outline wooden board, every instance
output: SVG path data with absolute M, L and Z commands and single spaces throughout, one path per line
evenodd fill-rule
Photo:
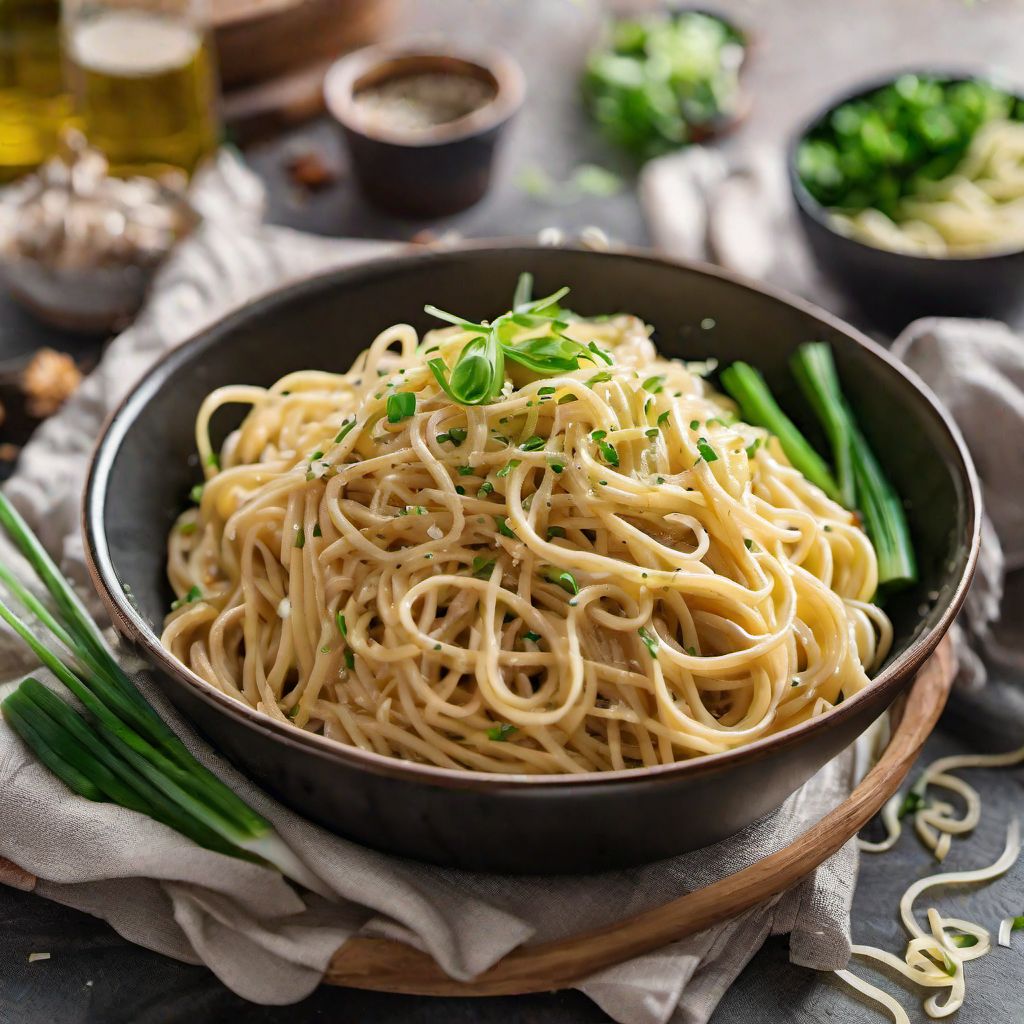
M 349 940 L 334 956 L 323 979 L 330 984 L 381 991 L 429 996 L 490 996 L 549 991 L 569 987 L 594 972 L 642 954 L 726 920 L 792 887 L 836 852 L 872 818 L 899 787 L 935 725 L 947 699 L 956 667 L 948 637 L 919 673 L 897 712 L 898 722 L 883 756 L 849 797 L 793 843 L 749 867 L 714 884 L 627 919 L 576 936 L 513 951 L 493 967 L 468 983 L 451 980 L 427 954 L 391 940 L 357 937 Z

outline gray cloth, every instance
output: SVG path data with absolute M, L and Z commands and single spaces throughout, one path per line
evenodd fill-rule
M 274 823 L 289 844 L 339 897 L 332 903 L 302 895 L 270 871 L 202 850 L 161 825 L 117 806 L 91 803 L 72 794 L 36 763 L 9 729 L 0 727 L 0 855 L 38 877 L 36 892 L 103 918 L 128 939 L 185 961 L 206 963 L 231 989 L 256 1002 L 285 1003 L 303 998 L 317 983 L 332 953 L 353 932 L 394 937 L 429 952 L 452 977 L 470 979 L 522 943 L 550 940 L 621 919 L 737 871 L 785 844 L 835 806 L 851 786 L 851 756 L 836 759 L 780 809 L 738 836 L 711 848 L 638 869 L 583 878 L 535 879 L 472 875 L 424 866 L 375 853 L 329 834 L 275 803 L 222 761 L 178 718 L 136 664 L 139 685 L 195 753 Z M 260 196 L 246 170 L 226 155 L 196 195 L 208 218 L 197 236 L 180 247 L 158 277 L 153 297 L 135 324 L 111 344 L 100 365 L 60 413 L 45 424 L 26 448 L 7 491 L 88 598 L 78 524 L 79 497 L 89 454 L 104 418 L 153 360 L 215 318 L 281 282 L 377 252 L 385 244 L 322 240 L 259 226 Z M 771 931 L 791 933 L 794 959 L 822 969 L 839 967 L 849 955 L 848 912 L 856 870 L 856 851 L 850 843 L 834 860 L 784 896 L 737 919 L 590 977 L 580 987 L 617 1020 L 629 1024 L 704 1023 L 728 986 Z M 17 680 L 33 666 L 8 634 L 0 634 L 2 679 Z M 0 548 L 0 559 L 26 571 L 7 546 Z

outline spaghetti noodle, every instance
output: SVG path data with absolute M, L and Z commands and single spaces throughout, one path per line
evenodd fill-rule
M 205 399 L 195 429 L 207 482 L 169 536 L 168 574 L 179 600 L 164 625 L 163 645 L 214 687 L 276 719 L 376 753 L 452 768 L 523 774 L 585 772 L 653 765 L 733 748 L 821 713 L 865 687 L 892 643 L 890 621 L 870 601 L 877 587 L 876 553 L 853 516 L 791 467 L 775 438 L 737 419 L 733 403 L 709 388 L 703 367 L 660 358 L 642 321 L 623 316 L 571 322 L 564 333 L 593 355 L 576 369 L 541 378 L 517 363 L 491 401 L 473 406 L 454 401 L 428 360 L 454 365 L 475 335 L 458 325 L 418 335 L 401 323 L 381 333 L 346 374 L 306 371 L 289 374 L 270 388 L 222 387 Z M 217 454 L 208 439 L 213 413 L 233 403 L 252 407 Z M 514 327 L 516 342 L 544 332 Z

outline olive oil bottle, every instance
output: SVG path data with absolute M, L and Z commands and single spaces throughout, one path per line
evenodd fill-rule
M 0 0 L 0 183 L 10 181 L 33 169 L 55 151 L 59 132 L 71 115 L 71 100 L 64 86 L 60 49 L 60 0 Z
M 65 0 L 65 45 L 68 73 L 78 115 L 90 144 L 104 153 L 114 174 L 158 176 L 176 170 L 190 174 L 202 158 L 214 151 L 219 133 L 216 110 L 215 79 L 209 48 L 192 3 L 117 2 L 78 4 Z

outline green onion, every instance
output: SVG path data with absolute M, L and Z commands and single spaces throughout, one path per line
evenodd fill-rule
M 490 494 L 494 491 L 494 485 L 489 481 L 485 480 L 478 492 L 477 497 L 482 498 Z
M 507 741 L 509 737 L 518 730 L 517 726 L 507 723 L 501 723 L 487 730 L 487 735 L 490 740 L 497 742 L 503 742 Z
M 398 392 L 388 395 L 386 402 L 386 409 L 388 422 L 394 424 L 412 416 L 416 409 L 417 398 L 415 393 L 409 392 Z
M 877 556 L 879 583 L 893 589 L 909 585 L 917 580 L 917 566 L 904 509 L 898 497 L 857 425 L 852 412 L 841 391 L 831 349 L 826 343 L 807 343 L 798 349 L 792 363 L 796 378 L 831 442 L 840 482 L 840 500 L 848 509 L 855 506 L 848 492 L 853 492 Z
M 778 437 L 783 449 L 793 466 L 834 500 L 839 500 L 839 490 L 825 462 L 810 445 L 797 428 L 778 406 L 761 374 L 747 363 L 736 362 L 721 373 L 721 381 L 724 388 L 740 406 L 745 420 L 752 424 L 764 427 Z
M 598 383 L 602 383 L 610 381 L 612 378 L 611 374 L 606 371 L 600 371 L 585 382 L 586 386 L 591 387 Z
M 521 460 L 513 459 L 508 462 L 494 474 L 499 478 L 505 478 L 516 468 L 521 464 Z
M 541 639 L 540 634 L 532 631 L 528 631 L 523 633 L 523 639 L 531 641 L 535 643 Z
M 978 944 L 978 940 L 977 936 L 969 934 L 958 934 L 949 935 L 949 937 L 953 945 L 959 948 L 969 948 Z
M 495 523 L 500 534 L 510 538 L 516 539 L 516 535 L 512 529 L 508 526 L 508 521 L 506 517 L 498 516 L 494 517 Z
M 560 526 L 549 526 L 547 529 L 547 539 L 550 540 L 553 538 L 566 538 L 566 530 Z
M 189 493 L 190 499 L 197 504 L 201 503 L 204 490 L 204 484 L 196 484 L 191 489 Z
M 193 585 L 183 597 L 172 602 L 171 607 L 172 611 L 178 609 L 186 604 L 191 603 L 202 598 L 202 594 L 198 585 Z
M 714 449 L 704 437 L 700 437 L 697 441 L 697 448 L 700 455 L 706 462 L 710 463 L 718 460 L 718 456 Z
M 472 466 L 467 465 L 463 466 L 458 466 L 457 471 L 460 476 L 469 476 L 474 475 L 475 471 Z
M 343 637 L 347 637 L 347 625 L 345 615 L 339 611 L 336 616 L 336 622 L 339 632 Z
M 494 559 L 488 560 L 481 556 L 475 556 L 472 563 L 472 575 L 477 578 L 485 579 L 490 577 L 496 563 Z
M 294 547 L 300 549 L 304 548 L 305 542 L 305 532 L 303 528 L 299 527 L 296 532 L 294 542 Z
M 530 437 L 520 445 L 521 450 L 530 452 L 539 450 L 543 448 L 546 440 L 538 435 L 534 435 Z
M 356 425 L 356 419 L 353 418 L 344 422 L 334 440 L 335 443 L 341 443 L 348 434 Z
M 206 458 L 206 465 L 210 466 L 218 470 L 220 469 L 220 458 L 218 454 L 212 451 Z
M 644 627 L 638 629 L 639 637 L 647 648 L 652 659 L 657 659 L 658 640 L 648 632 Z
M 574 596 L 579 594 L 579 587 L 574 575 L 570 572 L 561 570 L 555 567 L 552 567 L 547 570 L 546 578 L 551 582 L 556 584 L 568 593 Z
M 915 813 L 920 810 L 926 805 L 926 801 L 921 793 L 911 789 L 906 795 L 899 808 L 898 813 L 898 818 L 902 818 Z
M 663 389 L 665 379 L 663 375 L 657 375 L 650 377 L 643 381 L 642 385 L 643 389 L 653 394 L 660 393 Z
M 657 438 L 660 433 L 659 428 L 655 427 L 654 428 L 650 428 L 645 431 L 645 436 L 652 440 Z
M 3 702 L 4 716 L 43 762 L 78 793 L 94 798 L 97 792 L 162 821 L 205 846 L 247 859 L 260 858 L 310 889 L 330 897 L 322 882 L 299 861 L 270 825 L 193 757 L 134 686 L 108 650 L 100 632 L 36 538 L 6 498 L 0 494 L 0 523 L 29 561 L 57 604 L 63 622 L 59 622 L 36 599 L 23 600 L 26 588 L 10 585 L 11 573 L 4 579 L 9 591 L 67 651 L 60 655 L 47 648 L 5 602 L 0 600 L 0 616 L 36 656 L 84 706 L 89 716 L 86 720 L 38 684 L 22 685 Z
M 607 432 L 602 430 L 592 431 L 591 438 L 597 444 L 598 448 L 606 462 L 613 466 L 618 466 L 620 462 L 615 447 L 603 439 L 607 436 Z

